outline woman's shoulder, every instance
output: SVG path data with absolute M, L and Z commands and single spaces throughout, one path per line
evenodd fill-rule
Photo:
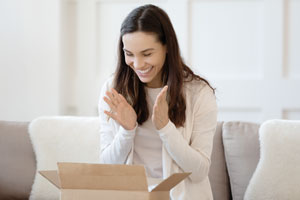
M 206 93 L 214 93 L 213 89 L 211 88 L 209 84 L 202 80 L 198 80 L 194 79 L 193 80 L 184 82 L 184 86 L 185 92 L 194 96 L 195 95 L 199 95 L 201 92 L 201 94 Z
M 196 109 L 211 110 L 216 110 L 217 108 L 216 101 L 216 97 L 214 91 L 209 84 L 202 80 L 193 80 L 189 82 L 186 82 L 184 87 L 185 89 L 185 95 L 186 101 L 189 105 L 192 110 Z

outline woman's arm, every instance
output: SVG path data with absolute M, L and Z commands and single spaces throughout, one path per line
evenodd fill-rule
M 129 131 L 125 129 L 112 119 L 113 118 L 108 119 L 108 117 L 104 112 L 105 110 L 109 112 L 110 108 L 104 100 L 105 93 L 110 89 L 108 81 L 107 81 L 102 88 L 98 107 L 100 122 L 100 162 L 108 164 L 125 164 L 127 157 L 132 148 L 135 134 L 137 125 L 133 130 Z
M 110 164 L 125 164 L 129 153 L 131 151 L 135 134 L 135 129 L 131 131 L 128 131 L 124 129 L 120 126 L 120 127 L 117 133 L 113 133 L 112 128 L 111 126 L 104 122 L 101 122 L 100 135 L 100 161 L 101 163 Z
M 164 146 L 172 158 L 183 171 L 192 173 L 189 177 L 194 181 L 201 181 L 208 176 L 210 165 L 210 159 L 212 148 L 213 142 L 213 138 L 215 131 L 217 123 L 217 107 L 215 97 L 213 93 L 210 88 L 206 86 L 201 90 L 201 94 L 198 96 L 197 101 L 194 105 L 193 110 L 193 122 L 186 122 L 187 126 L 193 123 L 191 137 L 190 141 L 186 141 L 183 137 L 181 133 L 177 130 L 175 126 L 171 121 L 163 128 L 159 132 L 162 141 Z

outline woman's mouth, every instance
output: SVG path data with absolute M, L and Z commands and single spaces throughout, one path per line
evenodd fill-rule
M 136 73 L 140 76 L 146 76 L 153 68 L 153 66 L 150 67 L 143 70 L 136 70 Z

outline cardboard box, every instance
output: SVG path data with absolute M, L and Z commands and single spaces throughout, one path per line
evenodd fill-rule
M 138 200 L 170 200 L 170 190 L 181 181 L 187 177 L 191 173 L 176 173 L 164 180 L 159 181 L 158 184 L 152 187 L 154 189 L 148 189 L 151 185 L 150 180 L 147 180 L 144 166 L 132 165 L 119 165 L 97 164 L 73 163 L 58 163 L 58 170 L 44 171 L 39 171 L 39 173 L 61 190 L 61 200 Z

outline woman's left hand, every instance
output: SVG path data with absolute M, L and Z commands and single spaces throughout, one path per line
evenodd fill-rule
M 155 103 L 153 107 L 152 121 L 157 130 L 159 130 L 166 126 L 169 121 L 168 110 L 169 109 L 168 107 L 167 98 L 166 100 L 167 94 L 168 86 L 165 86 L 158 95 L 156 99 Z

